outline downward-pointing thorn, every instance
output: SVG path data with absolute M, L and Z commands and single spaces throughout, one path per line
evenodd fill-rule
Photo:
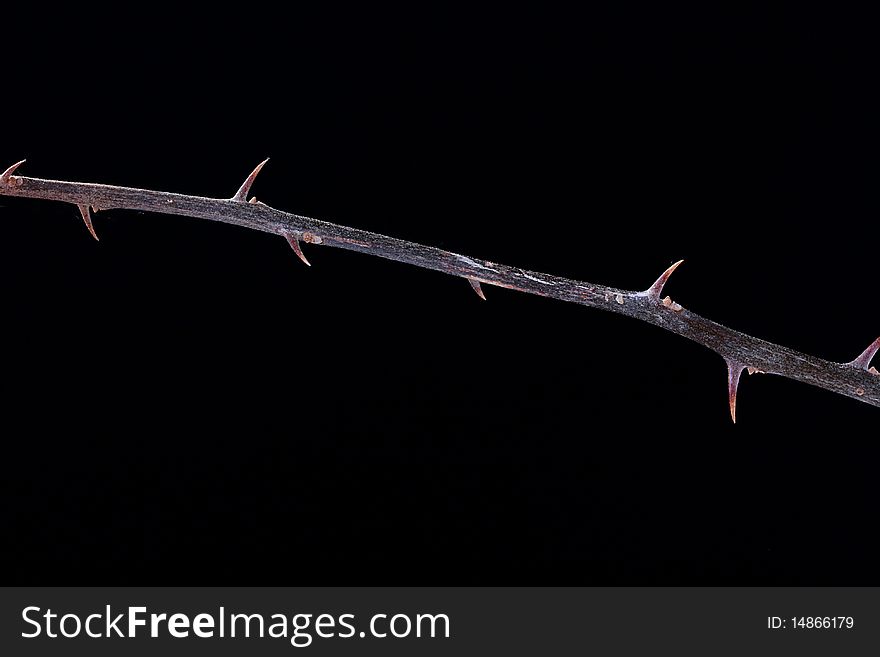
M 728 371 L 728 391 L 729 405 L 732 421 L 736 424 L 736 403 L 738 386 L 742 372 L 746 368 L 735 361 L 726 360 Z
M 307 266 L 311 266 L 309 262 L 304 255 L 300 246 L 299 241 L 296 236 L 290 233 L 285 232 L 283 234 L 292 248 L 293 250 L 303 263 L 304 262 Z
M 100 241 L 94 229 L 90 213 L 89 206 L 86 204 L 77 204 L 80 211 L 85 224 L 90 233 L 96 241 Z
M 485 301 L 486 299 L 484 292 L 482 290 L 480 282 L 474 279 L 468 278 L 468 281 L 473 289 L 480 298 Z
M 648 289 L 641 293 L 642 295 L 647 296 L 658 302 L 664 286 L 667 281 L 676 268 L 684 262 L 684 259 L 678 261 L 665 270 L 661 275 Z
M 880 347 L 880 337 L 877 337 L 855 360 L 844 364 L 857 369 L 863 369 L 869 371 L 869 366 L 872 359 Z
M 26 160 L 22 160 L 8 167 L 0 176 L 0 184 L 7 184 L 10 178 L 17 168 L 26 162 Z
M 247 202 L 247 196 L 253 183 L 263 167 L 268 162 L 269 158 L 260 163 L 256 167 L 247 178 L 236 193 L 231 199 L 232 201 L 241 202 Z

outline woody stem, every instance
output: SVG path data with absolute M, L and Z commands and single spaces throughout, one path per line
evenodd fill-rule
M 465 256 L 440 249 L 282 211 L 244 199 L 255 173 L 233 199 L 216 199 L 125 187 L 12 176 L 13 166 L 0 179 L 0 194 L 65 202 L 94 210 L 127 209 L 203 218 L 241 226 L 286 237 L 293 245 L 299 241 L 350 250 L 390 259 L 468 279 L 480 295 L 478 282 L 606 310 L 644 321 L 701 344 L 721 355 L 730 367 L 749 368 L 807 383 L 880 407 L 880 377 L 863 367 L 831 362 L 741 333 L 704 318 L 667 299 L 660 300 L 660 291 L 670 270 L 652 287 L 642 292 L 623 290 L 531 271 Z

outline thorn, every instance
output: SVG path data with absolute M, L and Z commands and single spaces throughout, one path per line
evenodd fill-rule
M 309 262 L 304 255 L 302 251 L 300 246 L 299 241 L 296 236 L 290 233 L 284 232 L 283 234 L 296 254 L 300 259 L 303 262 L 308 266 L 311 266 Z
M 259 174 L 264 165 L 268 162 L 269 158 L 260 163 L 256 167 L 247 178 L 236 193 L 230 200 L 238 202 L 247 202 L 247 195 L 258 174 Z
M 486 299 L 484 292 L 482 291 L 480 282 L 474 279 L 468 278 L 468 281 L 473 289 L 480 298 L 485 301 Z
M 736 422 L 736 402 L 738 386 L 742 372 L 746 367 L 732 361 L 726 360 L 728 368 L 728 394 L 731 417 L 735 425 Z
M 21 160 L 11 166 L 3 172 L 0 176 L 0 184 L 7 184 L 10 178 L 17 168 L 26 162 L 26 160 Z
M 641 295 L 651 298 L 659 302 L 661 293 L 665 284 L 676 268 L 684 262 L 683 258 L 670 266 L 648 289 L 641 293 Z
M 877 337 L 855 360 L 844 364 L 857 369 L 863 369 L 870 372 L 869 367 L 871 360 L 880 348 L 880 337 Z
M 95 240 L 100 241 L 95 231 L 90 214 L 89 205 L 78 204 L 77 206 L 80 211 L 85 224 L 87 228 Z

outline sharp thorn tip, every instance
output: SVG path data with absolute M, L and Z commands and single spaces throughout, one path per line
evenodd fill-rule
M 733 361 L 727 360 L 726 362 L 728 369 L 728 398 L 731 417 L 734 424 L 736 423 L 736 407 L 738 386 L 742 372 L 746 367 Z
M 9 179 L 16 169 L 26 162 L 26 159 L 23 159 L 7 168 L 0 176 L 0 184 L 4 184 L 8 182 Z
M 265 165 L 270 160 L 267 158 L 260 163 L 259 163 L 247 178 L 236 193 L 231 199 L 232 201 L 241 202 L 247 202 L 247 196 L 257 176 Z
M 670 266 L 661 275 L 650 287 L 641 294 L 649 297 L 659 302 L 663 288 L 671 275 L 685 260 L 681 259 Z
M 473 289 L 480 298 L 484 301 L 486 300 L 485 294 L 482 290 L 480 282 L 474 279 L 468 278 L 468 281 Z
M 302 262 L 308 266 L 311 266 L 310 262 L 307 259 L 302 251 L 298 238 L 294 235 L 286 232 L 282 234 L 284 235 L 293 250 Z
M 78 207 L 81 213 L 84 222 L 88 230 L 92 236 L 97 242 L 99 239 L 94 228 L 91 217 L 90 212 L 89 206 L 86 204 L 78 204 L 77 208 Z

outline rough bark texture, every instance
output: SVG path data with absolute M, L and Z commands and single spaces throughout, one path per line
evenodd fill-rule
M 30 178 L 12 175 L 18 165 L 14 165 L 0 177 L 0 194 L 67 202 L 79 207 L 88 228 L 94 236 L 89 210 L 98 211 L 120 208 L 189 216 L 234 224 L 285 237 L 300 257 L 308 264 L 299 247 L 299 241 L 360 252 L 442 272 L 467 279 L 482 298 L 481 282 L 519 291 L 603 309 L 645 321 L 704 345 L 724 357 L 729 369 L 729 397 L 731 414 L 735 422 L 735 404 L 737 383 L 743 370 L 779 375 L 816 386 L 880 407 L 880 376 L 869 364 L 880 343 L 879 337 L 854 361 L 844 364 L 824 360 L 732 330 L 689 311 L 667 297 L 660 299 L 663 285 L 678 263 L 674 264 L 646 291 L 631 291 L 529 271 L 278 210 L 245 198 L 264 161 L 248 178 L 232 199 L 216 199 L 123 187 Z

